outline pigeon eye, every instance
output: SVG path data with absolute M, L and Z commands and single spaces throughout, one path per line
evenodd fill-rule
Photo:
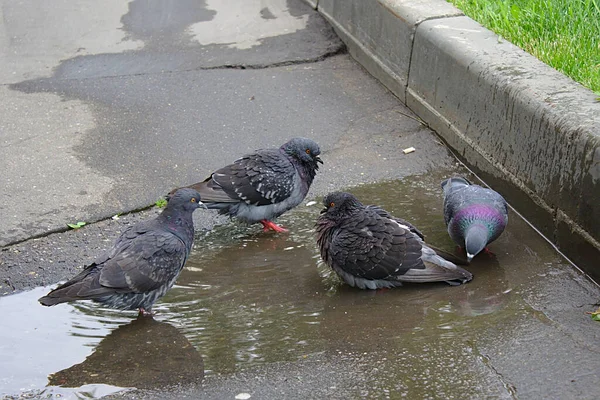
M 196 198 L 191 198 L 191 200 L 189 200 L 193 203 L 196 203 L 197 202 Z
M 335 203 L 334 202 L 330 202 L 329 207 L 331 208 L 335 206 Z
M 306 149 L 306 154 L 310 154 L 311 153 L 310 149 Z

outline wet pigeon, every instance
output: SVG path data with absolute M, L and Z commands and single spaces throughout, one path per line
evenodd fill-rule
M 278 149 L 264 149 L 255 151 L 214 172 L 205 181 L 189 186 L 198 191 L 207 207 L 211 209 L 218 209 L 221 214 L 226 214 L 248 224 L 260 222 L 266 232 L 270 229 L 280 232 L 288 231 L 271 221 L 301 203 L 308 191 L 318 170 L 318 163 L 323 163 L 319 157 L 320 151 L 319 146 L 312 140 L 305 138 L 293 138 Z
M 504 230 L 508 222 L 508 208 L 505 199 L 495 191 L 472 184 L 463 177 L 453 177 L 445 180 L 441 183 L 444 193 L 444 217 L 450 237 L 460 246 L 465 248 L 469 262 L 490 243 L 497 239 Z
M 159 216 L 152 220 L 144 221 L 129 228 L 121 234 L 111 249 L 100 256 L 75 277 L 52 291 L 47 295 L 39 299 L 40 304 L 47 306 L 78 300 L 93 300 L 111 308 L 124 309 L 140 309 L 140 313 L 146 315 L 151 314 L 152 304 L 172 287 L 181 271 L 191 250 L 194 237 L 194 230 L 192 216 L 193 211 L 202 205 L 199 193 L 192 189 L 183 188 L 177 191 Z
M 377 289 L 401 286 L 403 282 L 418 283 L 443 281 L 455 286 L 472 280 L 472 274 L 441 257 L 422 240 L 422 236 L 416 228 L 402 219 L 396 218 L 381 208 L 371 205 L 365 206 L 351 194 L 343 192 L 337 192 L 326 195 L 323 202 L 325 207 L 316 223 L 317 241 L 322 258 L 348 285 L 364 289 Z

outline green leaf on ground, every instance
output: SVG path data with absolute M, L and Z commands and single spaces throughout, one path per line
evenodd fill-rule
M 155 202 L 156 207 L 163 208 L 167 205 L 167 200 L 163 198 L 159 199 Z
M 68 224 L 66 225 L 72 229 L 78 229 L 86 225 L 86 222 L 80 221 L 74 224 Z
M 590 314 L 592 320 L 600 322 L 600 308 L 599 308 L 594 312 L 587 312 L 587 314 Z

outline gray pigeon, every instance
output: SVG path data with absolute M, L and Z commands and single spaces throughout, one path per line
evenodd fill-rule
M 325 208 L 316 222 L 317 241 L 322 258 L 348 285 L 364 289 L 377 289 L 401 286 L 403 282 L 417 283 L 432 282 L 446 282 L 452 285 L 458 285 L 472 280 L 472 274 L 439 256 L 436 252 L 425 244 L 420 233 L 415 227 L 403 220 L 394 217 L 380 207 L 371 205 L 365 206 L 351 194 L 344 192 L 336 192 L 327 195 L 323 201 Z
M 152 220 L 144 221 L 129 228 L 120 235 L 111 249 L 104 253 L 75 277 L 61 285 L 39 300 L 42 305 L 51 306 L 61 303 L 79 300 L 92 300 L 103 304 L 108 307 L 119 309 L 139 309 L 142 315 L 151 315 L 152 304 L 173 286 L 185 263 L 192 247 L 194 236 L 192 212 L 202 205 L 199 193 L 192 189 L 183 188 L 177 191 L 171 198 L 166 207 L 159 216 Z
M 260 222 L 266 232 L 270 229 L 279 232 L 288 231 L 271 221 L 301 203 L 308 192 L 318 169 L 318 163 L 321 163 L 319 146 L 313 140 L 305 138 L 293 138 L 278 149 L 264 149 L 255 151 L 214 172 L 205 181 L 189 186 L 200 193 L 204 202 L 209 209 L 217 209 L 222 214 L 226 214 L 248 224 Z
M 465 248 L 467 256 L 469 262 L 490 243 L 497 239 L 504 230 L 508 222 L 508 207 L 504 198 L 495 191 L 472 184 L 466 179 L 462 177 L 453 177 L 443 181 L 441 185 L 444 193 L 444 217 L 450 237 L 460 246 Z

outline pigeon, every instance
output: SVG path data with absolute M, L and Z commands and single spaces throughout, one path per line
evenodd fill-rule
M 38 300 L 42 305 L 51 306 L 61 303 L 82 300 L 93 300 L 111 308 L 132 310 L 139 309 L 141 315 L 152 315 L 152 305 L 172 287 L 180 273 L 189 255 L 194 240 L 194 230 L 192 212 L 202 205 L 200 194 L 192 189 L 185 188 L 179 190 L 172 196 L 165 209 L 155 219 L 144 221 L 129 228 L 120 235 L 111 249 L 102 254 L 79 274 Z
M 257 150 L 212 173 L 206 180 L 189 186 L 199 192 L 207 208 L 219 210 L 219 214 L 226 214 L 248 224 L 260 222 L 266 231 L 271 229 L 277 232 L 287 232 L 287 230 L 271 221 L 301 203 L 308 192 L 318 169 L 318 163 L 322 163 L 319 146 L 313 140 L 305 138 L 293 138 L 278 149 L 265 149 Z
M 445 282 L 451 285 L 458 285 L 472 280 L 472 274 L 451 262 L 444 259 L 424 242 L 422 233 L 413 225 L 402 219 L 396 218 L 380 207 L 372 205 L 365 206 L 352 194 L 345 192 L 335 192 L 327 195 L 323 201 L 324 207 L 316 224 L 317 242 L 322 259 L 350 286 L 362 289 L 379 289 L 397 287 L 405 283 Z
M 498 193 L 490 189 L 472 184 L 466 179 L 462 177 L 453 177 L 443 181 L 441 185 L 444 193 L 444 218 L 450 237 L 461 247 L 466 249 L 467 258 L 469 262 L 489 244 L 498 238 L 504 230 L 508 222 L 508 207 L 504 198 Z

